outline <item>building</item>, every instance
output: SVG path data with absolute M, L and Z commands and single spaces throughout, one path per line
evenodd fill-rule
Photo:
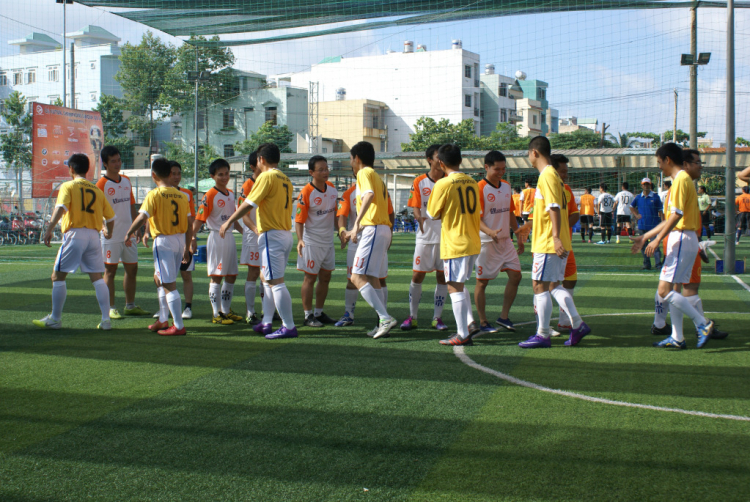
M 409 142 L 416 122 L 422 116 L 431 117 L 436 120 L 447 119 L 454 124 L 466 119 L 474 120 L 476 134 L 480 134 L 480 102 L 479 55 L 462 49 L 461 41 L 455 40 L 451 50 L 429 51 L 423 45 L 414 53 L 412 42 L 406 41 L 403 52 L 391 52 L 381 55 L 347 58 L 341 56 L 326 58 L 306 72 L 277 76 L 281 82 L 288 82 L 296 87 L 308 88 L 311 82 L 319 83 L 320 103 L 334 101 L 345 94 L 347 100 L 370 100 L 383 103 L 387 107 L 383 116 L 384 125 L 379 128 L 387 131 L 385 142 L 385 152 L 397 152 L 401 150 L 401 143 Z M 342 117 L 325 117 L 321 109 L 319 127 L 323 126 L 328 118 L 328 127 L 338 127 L 333 123 Z M 327 137 L 342 137 L 326 133 Z
M 231 69 L 225 69 L 234 75 L 234 84 L 237 94 L 236 98 L 219 104 L 209 105 L 208 110 L 199 110 L 198 117 L 199 143 L 204 145 L 207 141 L 221 156 L 230 157 L 235 155 L 234 144 L 247 139 L 265 123 L 270 122 L 274 125 L 287 125 L 294 136 L 290 148 L 295 152 L 297 148 L 297 132 L 304 137 L 308 132 L 308 92 L 306 88 L 269 86 L 265 75 Z M 195 135 L 195 112 L 187 111 L 172 120 L 172 140 L 181 143 L 184 148 L 189 150 L 193 148 Z
M 319 116 L 318 129 L 320 135 L 331 138 L 338 138 L 342 140 L 341 151 L 348 152 L 353 145 L 361 141 L 368 141 L 374 145 L 376 152 L 386 152 L 388 139 L 385 118 L 389 107 L 383 102 L 366 99 L 352 100 L 324 101 L 318 103 Z
M 19 54 L 0 57 L 0 100 L 6 99 L 11 92 L 18 91 L 26 97 L 29 103 L 36 102 L 51 104 L 63 97 L 63 84 L 62 71 L 63 59 L 62 44 L 45 34 L 32 33 L 23 39 L 9 41 L 10 45 L 19 47 Z M 75 58 L 73 75 L 74 84 L 71 79 L 70 69 L 71 59 L 69 50 L 67 55 L 66 74 L 68 89 L 68 102 L 72 107 L 85 110 L 90 110 L 96 107 L 102 93 L 122 97 L 121 87 L 114 77 L 119 68 L 120 38 L 97 26 L 90 25 L 66 35 L 73 41 Z M 75 101 L 70 102 L 70 92 L 72 83 L 75 88 Z
M 582 118 L 577 120 L 577 124 L 578 126 L 587 128 L 594 131 L 598 131 L 598 119 L 592 118 Z
M 522 90 L 517 86 L 514 78 L 501 75 L 495 73 L 495 66 L 488 63 L 485 67 L 485 73 L 480 76 L 481 94 L 480 120 L 481 126 L 481 132 L 483 136 L 489 135 L 495 130 L 498 123 L 517 123 L 515 98 L 523 96 Z

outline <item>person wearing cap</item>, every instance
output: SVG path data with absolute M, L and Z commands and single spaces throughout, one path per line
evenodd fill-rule
M 661 199 L 656 193 L 652 191 L 652 183 L 650 179 L 646 177 L 641 180 L 642 193 L 637 195 L 630 204 L 631 212 L 637 221 L 637 227 L 639 235 L 642 235 L 655 227 L 661 222 L 663 215 L 663 208 Z M 643 261 L 643 270 L 649 270 L 652 268 L 650 259 L 643 250 L 646 246 L 642 249 Z M 660 269 L 662 265 L 662 257 L 659 249 L 654 254 L 655 268 Z

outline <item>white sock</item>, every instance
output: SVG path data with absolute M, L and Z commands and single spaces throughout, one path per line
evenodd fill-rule
M 221 284 L 211 283 L 209 285 L 209 297 L 213 312 L 213 317 L 218 317 L 220 310 L 220 304 Z
M 686 298 L 676 291 L 672 291 L 664 298 L 668 303 L 676 307 L 684 314 L 691 318 L 696 327 L 707 324 L 705 317 L 698 312 L 687 300 Z
M 410 315 L 414 320 L 418 320 L 418 309 L 422 294 L 422 283 L 418 284 L 411 281 L 409 289 L 409 295 Z
M 552 296 L 559 305 L 561 310 L 566 310 L 572 322 L 573 329 L 580 327 L 582 320 L 575 306 L 572 295 L 564 288 L 558 285 L 551 293 Z
M 309 315 L 313 314 L 313 311 L 311 310 L 304 310 L 304 315 L 306 319 Z
M 271 324 L 273 320 L 274 314 L 276 310 L 276 306 L 271 286 L 266 283 L 263 283 L 263 287 L 264 293 L 262 299 L 263 317 L 262 324 Z
M 466 304 L 467 314 L 467 325 L 472 324 L 475 320 L 474 321 L 472 310 L 471 295 L 466 287 L 464 286 L 463 294 L 464 294 Z
M 667 314 L 669 309 L 667 304 L 665 298 L 661 297 L 657 291 L 655 294 L 655 312 L 654 323 L 653 323 L 656 328 L 664 328 L 666 325 Z
M 248 317 L 249 317 L 255 314 L 255 295 L 256 291 L 257 281 L 245 281 L 245 292 L 246 308 Z
M 314 311 L 314 315 L 315 317 L 319 317 L 322 313 L 323 309 L 321 308 L 315 308 Z
M 468 326 L 469 323 L 467 318 L 469 310 L 464 292 L 450 293 L 453 313 L 457 326 L 457 333 L 462 339 L 466 339 L 469 335 Z
M 559 307 L 559 319 L 558 324 L 563 326 L 567 326 L 571 325 L 571 320 L 567 313 L 565 309 Z M 572 297 L 574 290 L 568 288 L 564 288 Z
M 369 283 L 368 283 L 358 290 L 359 292 L 365 300 L 376 312 L 381 319 L 386 319 L 390 318 L 384 305 L 383 305 L 381 297 L 377 290 Z
M 292 300 L 285 283 L 281 283 L 275 285 L 271 288 L 276 306 L 282 319 L 282 323 L 287 329 L 291 329 L 295 327 L 292 310 Z
M 538 326 L 539 322 L 539 319 L 537 307 L 537 299 L 535 294 L 533 297 L 533 306 L 535 318 L 535 322 Z
M 225 314 L 229 314 L 233 297 L 234 284 L 230 283 L 224 282 L 221 288 L 221 311 Z
M 672 337 L 679 342 L 684 341 L 683 324 L 683 314 L 676 305 L 670 303 L 669 306 L 670 314 L 672 322 Z
M 702 302 L 701 298 L 697 295 L 692 295 L 694 296 L 686 297 L 686 298 L 693 308 L 695 308 L 698 313 L 702 316 L 705 317 L 705 315 L 703 309 Z
M 110 320 L 109 309 L 110 311 L 109 298 L 109 291 L 108 287 L 103 279 L 99 279 L 93 283 L 95 290 L 96 298 L 100 308 L 102 316 L 102 321 L 106 321 Z
M 543 293 L 534 295 L 536 302 L 536 307 L 538 316 L 537 333 L 545 338 L 550 338 L 550 321 L 553 307 L 551 294 L 548 291 Z
M 441 318 L 443 313 L 444 305 L 446 301 L 448 294 L 447 284 L 437 284 L 435 289 L 434 296 L 434 311 L 433 318 Z
M 57 281 L 53 282 L 52 293 L 52 319 L 60 321 L 67 294 L 66 281 Z
M 388 290 L 387 286 L 381 286 L 381 293 L 384 305 L 387 309 L 388 299 Z
M 125 308 L 127 310 L 129 310 L 135 308 L 135 304 L 134 302 L 132 303 L 126 303 Z
M 374 290 L 377 292 L 377 293 L 379 297 L 381 302 L 382 302 L 385 309 L 386 311 L 387 309 L 387 307 L 385 301 L 384 293 L 382 287 Z
M 168 321 L 169 315 L 169 308 L 168 303 L 166 299 L 166 290 L 162 287 L 158 287 L 157 292 L 159 303 L 159 322 L 162 323 Z
M 182 310 L 181 299 L 179 291 L 175 290 L 166 294 L 166 301 L 168 305 L 169 310 L 172 316 L 174 326 L 178 329 L 183 329 L 184 325 L 182 317 Z
M 350 318 L 354 319 L 354 312 L 359 294 L 358 289 L 345 289 L 345 311 Z

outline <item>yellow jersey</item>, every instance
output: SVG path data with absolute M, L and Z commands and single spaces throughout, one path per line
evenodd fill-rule
M 385 184 L 372 167 L 363 167 L 357 174 L 356 180 L 357 202 L 357 214 L 361 214 L 362 199 L 365 194 L 369 192 L 373 193 L 374 197 L 366 212 L 360 221 L 361 226 L 390 225 L 390 220 L 388 216 L 388 196 Z
M 670 213 L 676 212 L 682 215 L 682 217 L 675 227 L 675 230 L 683 231 L 687 230 L 696 231 L 701 231 L 701 217 L 698 205 L 697 196 L 693 180 L 687 172 L 683 170 L 674 177 L 670 191 L 669 209 Z
M 441 249 L 441 259 L 446 260 L 465 256 L 478 255 L 481 250 L 481 242 L 479 233 L 481 208 L 480 203 L 480 191 L 477 182 L 466 174 L 459 172 L 454 172 L 436 182 L 428 200 L 427 213 L 432 218 L 442 220 L 440 245 Z
M 257 225 L 259 234 L 272 230 L 291 230 L 292 212 L 292 200 L 293 186 L 288 177 L 279 170 L 274 168 L 259 175 L 245 201 L 257 207 Z
M 60 186 L 56 205 L 64 207 L 66 211 L 61 220 L 61 228 L 63 233 L 76 228 L 88 228 L 98 231 L 102 230 L 103 219 L 109 222 L 115 218 L 115 213 L 101 190 L 93 183 L 83 178 L 77 178 L 64 183 Z
M 157 187 L 149 192 L 141 205 L 140 212 L 145 213 L 149 216 L 149 229 L 152 236 L 183 234 L 187 231 L 188 219 L 191 214 L 188 197 L 178 189 L 173 187 Z
M 572 248 L 570 227 L 568 220 L 568 194 L 565 189 L 564 183 L 553 167 L 548 165 L 542 172 L 537 183 L 533 210 L 534 216 L 534 221 L 532 233 L 532 253 L 554 254 L 555 252 L 549 209 L 555 207 L 560 209 L 560 221 L 559 236 L 565 250 L 569 252 Z

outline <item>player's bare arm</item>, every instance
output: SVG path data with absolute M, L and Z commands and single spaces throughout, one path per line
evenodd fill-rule
M 249 203 L 245 202 L 237 209 L 221 227 L 219 231 L 219 235 L 224 238 L 228 230 L 245 215 L 249 213 L 252 209 L 252 207 Z
M 301 255 L 302 253 L 302 249 L 306 246 L 303 239 L 304 227 L 304 223 L 295 222 L 295 229 L 298 240 L 297 249 L 297 253 Z
M 53 212 L 53 214 L 45 232 L 43 240 L 44 244 L 48 247 L 51 247 L 51 241 L 54 228 L 55 228 L 66 211 L 65 207 L 57 206 Z
M 192 260 L 191 251 L 191 245 L 194 240 L 193 235 L 193 227 L 194 219 L 192 216 L 188 216 L 188 225 L 185 234 L 185 251 L 184 249 L 182 264 L 188 264 Z
M 424 223 L 427 219 L 427 217 L 423 216 L 421 212 L 421 208 L 417 207 L 414 207 L 413 210 L 415 219 L 416 219 L 419 225 L 420 231 L 420 232 L 424 233 Z
M 147 223 L 149 217 L 147 213 L 142 212 L 135 218 L 130 227 L 126 236 L 126 246 L 129 246 L 131 237 L 143 226 Z
M 561 216 L 561 212 L 559 207 L 549 207 L 549 214 L 550 220 L 552 227 L 552 236 L 556 254 L 561 258 L 565 257 L 567 253 L 560 238 Z
M 750 167 L 747 167 L 742 171 L 737 174 L 737 178 L 747 183 L 750 183 Z
M 500 231 L 502 229 L 492 229 L 487 226 L 481 219 L 480 222 L 480 230 L 493 239 L 493 241 L 498 242 L 499 239 L 498 239 L 497 235 Z
M 348 234 L 346 230 L 346 216 L 342 215 L 337 217 L 337 221 L 339 230 L 338 234 L 341 244 L 341 249 L 345 248 L 348 242 L 349 238 Z

